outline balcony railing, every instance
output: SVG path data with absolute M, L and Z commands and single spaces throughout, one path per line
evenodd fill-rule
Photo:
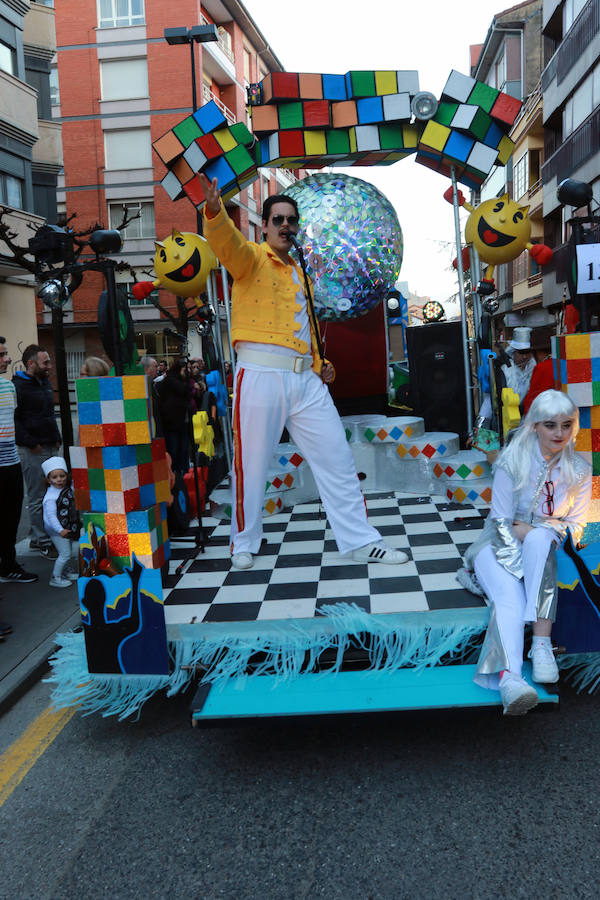
M 542 98 L 542 85 L 540 80 L 535 87 L 522 106 L 512 127 L 514 129 L 522 119 L 529 117 Z
M 235 63 L 234 54 L 225 35 L 228 32 L 221 26 L 217 26 L 219 36 L 218 41 L 218 45 L 227 58 L 233 63 Z M 201 24 L 208 25 L 216 24 L 211 22 L 202 14 L 200 14 L 200 18 Z
M 203 101 L 206 103 L 210 102 L 211 100 L 215 102 L 218 107 L 226 118 L 230 125 L 235 123 L 236 120 L 235 115 L 216 95 L 207 85 L 203 84 L 202 89 L 202 93 Z
M 557 77 L 557 85 L 563 81 L 596 35 L 600 30 L 600 0 L 593 0 L 584 8 L 561 43 L 542 74 L 542 89 L 546 90 L 553 80 Z
M 552 155 L 542 167 L 542 178 L 544 186 L 556 176 L 559 182 L 566 177 L 571 177 L 584 162 L 600 150 L 600 108 L 597 108 L 563 143 Z
M 542 272 L 538 272 L 538 273 L 528 276 L 527 283 L 528 281 L 528 287 L 531 288 L 541 284 L 543 280 L 543 276 Z
M 542 187 L 542 180 L 540 177 L 528 190 L 528 199 L 531 200 L 534 196 Z

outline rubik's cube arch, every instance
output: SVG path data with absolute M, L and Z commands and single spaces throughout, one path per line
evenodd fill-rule
M 211 180 L 216 177 L 225 201 L 258 178 L 258 167 L 312 168 L 390 165 L 410 155 L 423 165 L 449 177 L 453 167 L 459 183 L 477 190 L 496 165 L 506 165 L 514 146 L 508 135 L 521 107 L 520 101 L 468 76 L 452 70 L 442 93 L 436 115 L 427 122 L 412 120 L 411 102 L 420 89 L 417 71 L 352 70 L 344 74 L 274 72 L 267 76 L 251 100 L 252 133 L 243 122 L 230 125 L 213 100 L 184 119 L 152 145 L 168 171 L 161 183 L 173 201 L 186 197 L 200 210 L 205 200 L 197 174 L 203 173 Z

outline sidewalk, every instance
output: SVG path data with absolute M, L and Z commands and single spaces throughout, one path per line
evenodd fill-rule
M 54 637 L 57 632 L 69 631 L 80 623 L 80 617 L 76 582 L 69 588 L 60 589 L 49 587 L 53 561 L 44 558 L 29 549 L 29 539 L 25 538 L 17 544 L 17 560 L 26 570 L 37 573 L 40 581 L 30 584 L 0 584 L 0 620 L 10 624 L 14 630 L 0 644 L 0 714 L 16 702 L 23 693 L 48 670 L 47 660 L 54 650 Z M 26 530 L 22 521 L 19 536 Z

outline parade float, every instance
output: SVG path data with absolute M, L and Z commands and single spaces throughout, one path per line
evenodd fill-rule
M 85 529 L 80 541 L 81 632 L 61 635 L 51 678 L 55 706 L 78 704 L 83 711 L 123 717 L 138 713 L 147 697 L 160 691 L 171 697 L 193 684 L 198 686 L 192 705 L 193 724 L 246 717 L 372 712 L 406 709 L 500 705 L 500 695 L 473 684 L 474 665 L 490 616 L 485 600 L 455 581 L 463 553 L 481 532 L 491 496 L 491 469 L 485 452 L 465 449 L 458 432 L 428 432 L 420 415 L 389 416 L 365 413 L 343 418 L 372 522 L 392 545 L 408 550 L 412 560 L 393 569 L 354 562 L 338 554 L 308 466 L 295 445 L 280 443 L 268 475 L 263 506 L 265 539 L 251 572 L 230 568 L 229 525 L 231 494 L 226 480 L 213 494 L 211 509 L 201 508 L 201 525 L 209 539 L 201 549 L 193 533 L 169 537 L 166 525 L 165 447 L 153 430 L 150 383 L 141 375 L 116 376 L 77 382 L 81 446 L 71 449 L 71 467 Z M 322 324 L 366 315 L 393 292 L 402 259 L 402 234 L 394 210 L 376 188 L 334 169 L 391 164 L 408 156 L 451 179 L 458 250 L 460 246 L 458 183 L 476 191 L 495 166 L 508 163 L 513 146 L 508 134 L 521 106 L 518 100 L 453 71 L 439 100 L 420 90 L 415 71 L 353 71 L 343 75 L 275 72 L 249 90 L 253 132 L 242 123 L 229 124 L 213 101 L 194 111 L 153 144 L 167 171 L 161 184 L 174 202 L 186 197 L 200 211 L 205 200 L 198 173 L 217 179 L 225 201 L 258 177 L 259 166 L 333 170 L 303 179 L 289 190 L 299 204 L 305 256 Z M 591 543 L 582 551 L 568 545 L 559 555 L 560 613 L 556 636 L 566 649 L 558 664 L 575 674 L 581 687 L 593 689 L 600 678 L 599 545 Z M 596 334 L 557 337 L 554 348 L 558 383 L 583 410 L 578 448 L 587 453 L 594 467 L 595 496 L 600 496 L 595 393 L 600 380 Z M 157 245 L 156 286 L 176 290 L 202 270 L 211 285 L 209 303 L 220 297 L 229 322 L 229 287 L 223 267 L 208 276 L 200 242 L 172 260 L 163 241 Z M 461 252 L 457 252 L 463 333 L 464 402 L 471 431 L 471 365 L 468 349 Z M 530 244 L 522 209 L 513 245 L 501 258 L 510 260 Z M 499 244 L 501 229 L 487 224 L 468 239 Z M 537 686 L 541 702 L 556 703 L 559 695 Z

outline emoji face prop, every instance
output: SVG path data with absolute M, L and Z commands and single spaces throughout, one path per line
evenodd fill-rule
M 156 252 L 154 260 L 154 267 L 159 285 L 178 296 L 185 297 L 197 297 L 203 290 L 211 270 L 217 267 L 216 257 L 205 239 L 197 234 L 173 230 L 172 235 L 164 240 L 156 243 Z
M 483 278 L 475 290 L 481 295 L 488 295 L 496 291 L 493 276 L 495 266 L 515 259 L 526 249 L 539 266 L 546 264 L 552 259 L 553 251 L 545 245 L 540 243 L 532 244 L 530 240 L 531 224 L 528 214 L 529 207 L 522 207 L 507 195 L 485 201 L 475 208 L 465 200 L 463 193 L 458 189 L 454 198 L 452 186 L 443 195 L 447 202 L 462 206 L 470 212 L 465 229 L 465 242 L 477 250 L 480 260 L 488 264 Z M 488 312 L 496 311 L 488 308 Z
M 465 242 L 475 247 L 482 261 L 495 266 L 515 259 L 526 249 L 530 248 L 531 223 L 528 216 L 528 207 L 521 206 L 505 194 L 501 197 L 487 200 L 472 210 L 465 227 Z

